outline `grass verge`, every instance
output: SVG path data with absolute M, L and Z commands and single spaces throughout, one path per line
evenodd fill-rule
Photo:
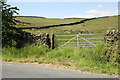
M 114 75 L 118 75 L 118 68 L 119 64 L 116 62 L 107 62 L 102 60 L 102 53 L 104 49 L 104 45 L 103 44 L 99 44 L 97 47 L 93 48 L 80 48 L 66 47 L 64 48 L 51 50 L 43 46 L 29 45 L 24 46 L 23 48 L 17 49 L 13 47 L 4 48 L 2 52 L 3 56 L 3 61 L 10 61 L 17 62 L 32 63 L 36 63 L 43 64 L 41 63 L 48 64 L 59 65 L 63 65 L 69 67 L 74 67 L 74 69 L 96 73 L 101 73 Z

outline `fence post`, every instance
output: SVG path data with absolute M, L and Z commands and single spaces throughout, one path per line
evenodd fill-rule
M 54 49 L 54 33 L 52 33 L 51 36 L 51 49 Z

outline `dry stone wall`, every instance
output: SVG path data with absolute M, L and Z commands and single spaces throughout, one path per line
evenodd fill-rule
M 107 43 L 118 43 L 118 42 L 120 39 L 120 30 L 109 30 L 105 33 L 104 42 Z
M 38 44 L 36 45 L 40 45 L 43 44 L 43 45 L 48 47 L 49 49 L 50 47 L 50 43 L 51 45 L 49 35 L 48 33 L 44 33 L 46 34 L 36 35 L 38 34 L 33 34 L 33 43 Z
M 104 38 L 105 44 L 104 52 L 102 52 L 103 54 L 103 58 L 109 62 L 116 62 L 120 63 L 120 52 L 119 48 L 120 38 L 120 31 L 118 30 L 108 30 L 106 33 Z
M 47 47 L 50 48 L 51 46 L 51 40 L 48 33 L 42 34 L 40 35 L 36 34 L 32 34 L 28 32 L 24 32 L 24 36 L 23 34 L 24 38 L 26 38 L 28 42 L 33 43 L 37 45 L 41 45 L 42 44 Z

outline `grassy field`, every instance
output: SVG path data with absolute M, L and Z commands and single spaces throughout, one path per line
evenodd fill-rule
M 33 26 L 31 27 L 38 26 L 44 26 L 53 25 L 62 24 L 66 24 L 75 22 L 83 20 L 84 19 L 79 18 L 73 19 L 66 19 L 52 18 L 46 18 L 32 17 L 16 17 L 16 20 L 18 20 L 22 22 L 32 23 L 30 24 L 32 25 L 26 25 L 28 24 L 24 25 L 17 25 L 17 27 L 28 27 Z
M 104 46 L 103 44 L 99 44 L 97 47 L 91 48 L 86 48 L 66 47 L 64 48 L 51 50 L 43 46 L 30 45 L 26 45 L 25 47 L 18 49 L 17 49 L 13 47 L 4 48 L 3 51 L 3 60 L 6 61 L 15 62 L 30 63 L 47 64 L 57 65 L 61 65 L 65 66 L 69 68 L 73 68 L 75 70 L 85 71 L 95 73 L 101 73 L 114 75 L 118 75 L 118 68 L 119 64 L 116 62 L 108 62 L 104 59 L 106 58 L 101 56 L 105 55 L 103 53 Z
M 112 17 L 99 18 L 87 21 L 84 23 L 75 25 L 65 26 L 56 27 L 52 28 L 37 30 L 26 30 L 24 31 L 30 32 L 36 34 L 48 33 L 63 34 L 77 34 L 81 32 L 79 31 L 87 31 L 84 33 L 105 33 L 107 30 L 118 29 L 118 16 L 110 16 Z M 33 18 L 30 19 L 32 20 L 28 19 L 30 18 L 18 17 L 18 19 L 24 21 L 28 22 L 30 21 L 33 23 L 38 24 L 36 25 L 40 24 L 41 26 L 44 25 L 50 25 L 54 24 L 67 23 L 74 22 L 82 20 L 83 19 L 49 19 L 49 18 L 47 19 L 35 18 L 37 20 L 33 20 L 35 19 Z
M 119 74 L 118 70 L 119 64 L 116 60 L 118 59 L 118 45 L 116 45 L 109 47 L 105 46 L 105 44 L 101 43 L 97 43 L 97 45 L 96 47 L 88 48 L 82 48 L 70 47 L 66 47 L 59 49 L 55 48 L 54 50 L 49 49 L 44 46 L 32 45 L 26 45 L 23 47 L 18 49 L 13 47 L 11 47 L 3 48 L 2 52 L 3 56 L 3 60 L 6 61 L 18 62 L 29 63 L 48 64 L 57 65 L 61 65 L 74 68 L 76 70 L 91 72 L 96 73 L 102 73 L 106 74 L 117 75 Z M 63 26 L 45 29 L 37 30 L 26 30 L 24 31 L 30 32 L 36 34 L 50 33 L 54 33 L 55 35 L 64 34 L 77 34 L 81 32 L 79 31 L 87 31 L 84 33 L 104 33 L 108 30 L 114 29 L 118 29 L 118 16 L 111 16 L 113 17 L 99 18 L 87 21 L 85 23 L 74 25 L 67 26 Z M 44 18 L 28 17 L 17 17 L 16 19 L 21 21 L 22 22 L 32 23 L 29 25 L 24 25 L 21 27 L 30 26 L 34 26 L 32 25 L 39 26 L 44 26 L 48 25 L 61 24 L 74 22 L 82 20 L 83 19 L 57 19 L 51 18 L 53 19 L 48 18 Z M 99 36 L 81 36 L 85 38 L 103 37 L 103 35 Z M 58 41 L 54 43 L 57 44 L 62 44 L 66 42 L 64 41 Z M 60 37 L 58 39 L 70 39 L 73 37 Z M 19 27 L 18 25 L 17 27 Z M 95 41 L 94 39 L 93 41 Z M 73 41 L 74 43 L 74 40 Z M 92 43 L 92 40 L 91 41 Z M 109 60 L 111 61 L 108 61 Z
M 61 35 L 66 34 L 64 35 L 69 34 L 67 35 L 76 34 L 80 34 L 80 31 L 85 31 L 84 35 L 85 34 L 89 34 L 93 33 L 91 34 L 100 33 L 105 33 L 107 30 L 118 29 L 118 16 L 113 16 L 109 17 L 99 18 L 87 21 L 84 23 L 75 25 L 65 26 L 61 26 L 52 28 L 44 29 L 38 30 L 40 29 L 36 30 L 25 30 L 25 31 L 35 34 L 37 34 L 50 33 L 50 34 L 53 33 L 56 35 L 59 34 L 63 34 Z M 35 19 L 33 18 L 30 19 L 34 22 L 38 20 L 38 21 L 40 20 L 42 24 L 42 20 L 44 25 L 45 24 L 44 21 L 46 21 L 53 23 L 60 24 L 59 20 L 60 21 L 66 23 L 80 21 L 80 19 L 56 19 L 58 20 L 54 19 L 51 19 L 47 18 L 49 19 L 39 18 L 34 18 L 37 20 L 33 20 Z M 62 41 L 57 41 L 58 46 L 59 45 L 63 45 L 68 40 L 64 41 L 66 40 Z M 26 20 L 30 17 L 25 18 L 23 17 L 17 17 L 21 20 L 24 19 L 26 19 L 22 21 L 28 21 L 30 20 Z M 70 39 L 73 37 L 62 37 L 60 38 L 60 37 L 57 39 L 61 39 L 61 38 L 66 39 Z M 96 36 L 88 36 L 91 38 L 95 38 Z M 104 37 L 104 35 L 102 36 L 97 36 L 99 37 Z M 84 36 L 81 37 L 85 38 L 87 36 L 82 37 Z M 46 26 L 48 23 L 46 22 Z M 94 41 L 99 41 L 97 40 L 96 40 Z M 53 21 L 56 20 L 55 22 Z

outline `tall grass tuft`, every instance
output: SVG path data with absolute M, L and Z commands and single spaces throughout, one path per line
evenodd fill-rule
M 43 46 L 38 46 L 33 44 L 31 45 L 26 45 L 22 48 L 18 49 L 14 47 L 8 47 L 3 49 L 2 53 L 3 59 L 18 59 L 25 58 L 23 59 L 28 58 L 37 58 L 42 56 L 46 54 L 49 50 L 49 49 Z
M 116 74 L 117 76 L 118 72 L 118 63 L 114 62 L 115 61 L 109 62 L 107 62 L 106 57 L 109 57 L 103 52 L 106 52 L 105 49 L 106 48 L 104 44 L 102 43 L 98 44 L 96 47 L 90 48 L 84 48 L 70 47 L 66 47 L 59 49 L 55 48 L 54 50 L 49 49 L 43 46 L 39 46 L 32 44 L 34 45 L 25 45 L 23 48 L 17 49 L 13 47 L 10 47 L 4 48 L 2 52 L 3 56 L 3 60 L 12 61 L 17 61 L 15 60 L 21 61 L 19 60 L 30 62 L 30 61 L 34 62 L 43 63 L 49 64 L 50 63 L 55 64 L 59 64 L 67 66 L 74 66 L 77 68 L 75 69 L 80 69 L 82 71 L 87 71 L 99 73 Z M 110 59 L 112 58 L 111 56 Z
M 97 47 L 93 48 L 81 48 L 73 47 L 75 48 L 71 47 L 67 47 L 59 49 L 56 49 L 49 52 L 47 54 L 48 57 L 54 58 L 69 59 L 73 59 L 77 60 L 75 59 L 80 60 L 78 59 L 83 58 L 91 60 L 100 60 L 101 53 L 104 47 L 103 44 L 99 44 Z

